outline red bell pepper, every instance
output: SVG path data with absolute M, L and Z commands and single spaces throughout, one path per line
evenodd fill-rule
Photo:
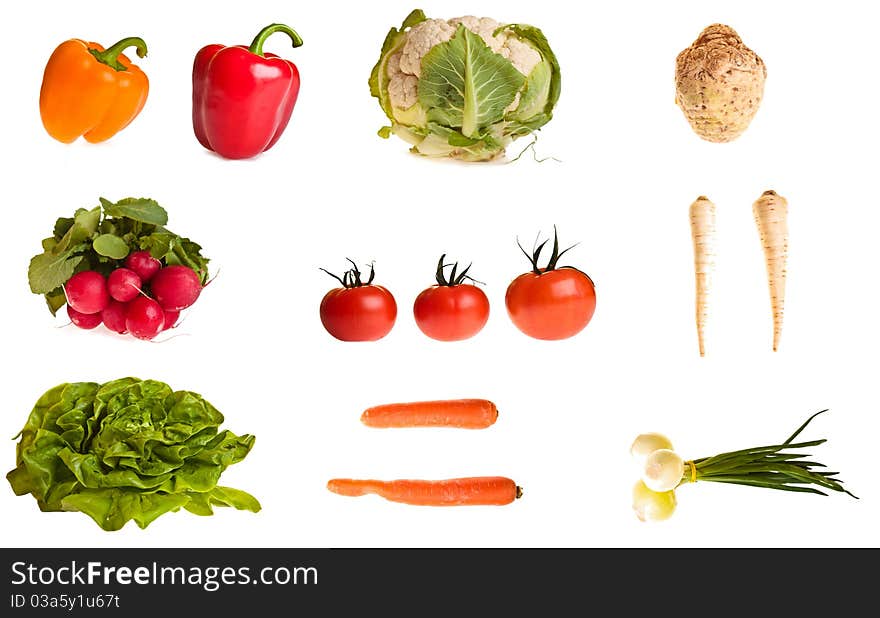
M 295 31 L 283 24 L 271 24 L 259 32 L 249 47 L 213 44 L 203 47 L 196 55 L 193 68 L 193 126 L 196 137 L 204 147 L 226 158 L 240 159 L 253 157 L 271 148 L 281 136 L 289 121 L 299 93 L 300 79 L 297 67 L 290 61 L 262 50 L 265 40 L 275 32 L 282 32 L 290 36 L 294 49 L 304 43 Z

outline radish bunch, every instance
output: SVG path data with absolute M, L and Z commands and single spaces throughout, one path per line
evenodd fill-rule
M 28 267 L 28 282 L 32 293 L 42 295 L 53 317 L 65 304 L 71 322 L 82 329 L 93 329 L 103 323 L 111 331 L 122 334 L 128 333 L 139 339 L 150 340 L 177 323 L 180 312 L 193 304 L 208 281 L 208 258 L 202 255 L 200 244 L 167 229 L 168 212 L 153 199 L 128 197 L 115 202 L 99 197 L 100 204 L 90 209 L 80 207 L 69 217 L 57 218 L 50 235 L 41 241 L 42 252 L 32 257 Z
M 182 265 L 164 265 L 147 251 L 138 251 L 128 255 L 123 266 L 114 269 L 106 277 L 96 270 L 85 270 L 73 275 L 64 285 L 68 316 L 73 324 L 82 329 L 93 329 L 102 324 L 111 331 L 121 334 L 130 334 L 138 339 L 151 340 L 160 333 L 171 328 L 176 324 L 181 311 L 193 305 L 198 298 L 203 287 L 199 276 L 193 269 Z

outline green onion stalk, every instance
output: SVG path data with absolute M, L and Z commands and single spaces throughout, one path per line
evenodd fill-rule
M 679 485 L 691 482 L 706 481 L 744 485 L 787 491 L 828 495 L 824 490 L 846 493 L 854 498 L 858 498 L 845 488 L 842 481 L 836 476 L 840 473 L 826 470 L 825 464 L 808 460 L 811 455 L 791 451 L 814 447 L 825 443 L 826 439 L 798 442 L 794 441 L 813 419 L 828 410 L 821 410 L 810 417 L 782 444 L 755 447 L 692 460 L 685 462 L 684 471 Z

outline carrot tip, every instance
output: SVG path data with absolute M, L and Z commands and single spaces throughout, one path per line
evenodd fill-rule
M 516 499 L 518 499 L 522 497 L 523 493 L 523 488 L 520 486 L 516 486 Z
M 330 491 L 339 495 L 351 497 L 358 497 L 369 493 L 363 482 L 351 480 L 352 479 L 331 479 L 327 484 L 327 489 Z

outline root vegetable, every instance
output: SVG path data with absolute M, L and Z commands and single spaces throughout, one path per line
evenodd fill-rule
M 126 318 L 126 328 L 134 337 L 145 340 L 150 340 L 163 330 L 164 322 L 164 313 L 159 303 L 150 298 L 141 296 L 129 303 Z
M 676 101 L 696 134 L 705 140 L 718 143 L 733 141 L 745 131 L 754 117 L 762 100 L 767 70 L 761 58 L 745 45 L 737 33 L 731 27 L 721 24 L 712 24 L 705 29 L 689 48 L 685 49 L 677 56 L 675 73 Z
M 715 247 L 716 209 L 714 203 L 704 196 L 700 196 L 692 204 L 689 211 L 694 251 L 694 262 L 696 282 L 696 322 L 700 357 L 705 356 L 704 333 L 708 315 L 708 304 L 710 293 L 716 253 Z
M 180 315 L 180 311 L 176 311 L 164 310 L 164 323 L 163 330 L 168 330 L 172 328 L 176 325 Z
M 482 429 L 494 424 L 498 416 L 497 407 L 491 401 L 480 399 L 461 399 L 457 400 L 430 401 L 407 403 L 385 404 L 369 408 L 362 413 L 361 420 L 367 426 L 381 428 L 423 427 L 450 427 L 470 429 Z
M 202 289 L 201 281 L 195 271 L 187 266 L 179 265 L 172 265 L 161 269 L 154 276 L 151 281 L 151 291 L 153 296 L 162 308 L 169 311 L 180 311 L 189 307 L 198 299 Z
M 638 481 L 634 486 L 632 492 L 633 503 L 632 507 L 639 519 L 644 522 L 657 521 L 662 521 L 670 518 L 676 509 L 677 499 L 674 491 L 656 492 L 649 489 L 643 481 Z
M 436 481 L 422 480 L 397 480 L 391 481 L 340 479 L 331 479 L 327 485 L 328 490 L 344 496 L 356 497 L 374 493 L 387 500 L 406 504 L 426 506 L 499 505 L 509 504 L 522 495 L 522 490 L 511 479 L 502 477 L 472 477 Z
M 768 189 L 753 205 L 753 211 L 764 251 L 773 317 L 773 351 L 777 351 L 782 330 L 786 279 L 786 271 L 789 239 L 787 222 L 788 208 L 787 199 Z
M 649 489 L 656 492 L 664 492 L 673 490 L 681 483 L 684 473 L 684 461 L 679 455 L 670 449 L 657 449 L 646 458 L 642 473 L 642 480 Z
M 149 251 L 139 251 L 129 254 L 125 261 L 125 266 L 136 273 L 144 283 L 149 282 L 152 278 L 162 267 L 162 263 L 157 259 L 152 257 Z
M 102 322 L 101 313 L 87 314 L 77 311 L 68 304 L 67 311 L 68 315 L 72 323 L 79 328 L 87 330 L 95 329 Z
M 126 323 L 128 310 L 128 303 L 123 303 L 115 300 L 111 300 L 107 307 L 100 314 L 105 327 L 110 330 L 119 334 L 125 334 L 127 331 Z
M 126 268 L 118 268 L 111 272 L 107 279 L 107 283 L 108 291 L 112 299 L 125 303 L 129 302 L 135 298 L 141 291 L 142 280 L 134 271 Z
M 660 449 L 667 449 L 672 450 L 673 446 L 669 438 L 659 433 L 647 433 L 638 435 L 632 445 L 630 451 L 632 457 L 640 469 L 644 467 L 645 461 L 651 454 Z
M 104 276 L 95 271 L 83 271 L 72 276 L 64 286 L 68 304 L 76 311 L 83 314 L 94 314 L 99 313 L 109 304 L 110 298 Z

